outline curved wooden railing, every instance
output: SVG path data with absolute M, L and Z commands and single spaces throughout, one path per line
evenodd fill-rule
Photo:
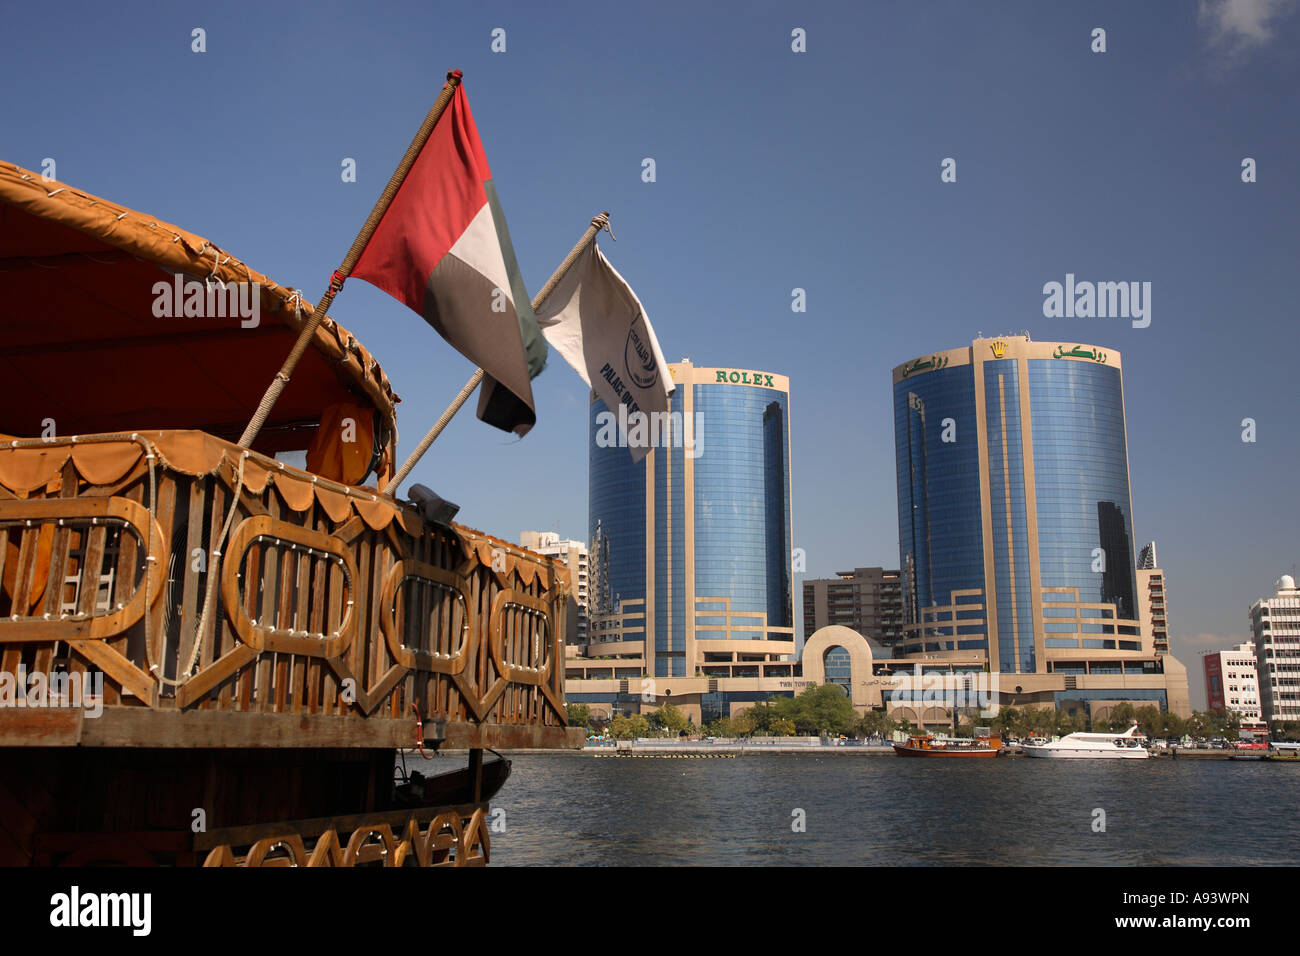
M 366 489 L 344 488 L 199 433 L 150 432 L 136 435 L 0 442 L 0 674 L 79 675 L 91 687 L 102 673 L 103 719 L 43 720 L 33 707 L 20 727 L 0 725 L 0 746 L 19 743 L 160 746 L 411 746 L 420 720 L 425 739 L 444 739 L 452 746 L 573 746 L 564 726 L 562 637 L 569 581 L 562 565 L 466 527 L 427 524 L 415 509 Z

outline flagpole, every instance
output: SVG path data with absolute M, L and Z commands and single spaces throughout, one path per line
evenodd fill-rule
M 479 385 L 484 377 L 484 371 L 481 367 L 476 369 L 460 392 L 417 446 L 383 490 L 385 495 L 393 495 L 399 486 Z M 532 300 L 532 308 L 536 311 L 556 288 L 588 246 L 602 230 L 609 231 L 609 211 L 605 211 L 592 219 L 590 226 L 543 287 Z
M 356 264 L 430 135 L 442 113 L 460 84 L 462 73 L 457 69 L 448 72 L 444 86 L 398 166 L 353 242 L 342 263 L 331 277 L 328 288 L 318 303 L 309 322 L 302 328 L 292 350 L 266 391 L 258 407 L 239 440 L 240 447 L 249 448 L 256 438 L 324 318 L 333 300 Z

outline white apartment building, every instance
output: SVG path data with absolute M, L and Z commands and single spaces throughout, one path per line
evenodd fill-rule
M 1208 704 L 1211 710 L 1230 710 L 1239 714 L 1243 725 L 1260 723 L 1262 716 L 1256 658 L 1256 645 L 1252 642 L 1247 642 L 1226 650 L 1205 655 L 1205 669 Z
M 574 605 L 569 610 L 566 643 L 573 645 L 586 645 L 588 640 L 589 552 L 584 542 L 560 538 L 557 532 L 523 531 L 520 537 L 520 544 L 527 549 L 546 556 L 559 558 L 571 572 Z
M 1300 592 L 1292 575 L 1284 575 L 1276 582 L 1274 598 L 1257 600 L 1249 609 L 1259 683 L 1262 717 L 1267 722 L 1300 720 Z

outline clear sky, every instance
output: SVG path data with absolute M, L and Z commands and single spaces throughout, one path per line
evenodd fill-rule
M 610 209 L 616 241 L 601 246 L 640 295 L 667 357 L 790 375 L 795 544 L 806 551 L 810 575 L 898 562 L 890 368 L 905 360 L 986 334 L 1028 331 L 1035 339 L 1083 341 L 1123 352 L 1136 543 L 1155 539 L 1168 582 L 1174 649 L 1190 669 L 1194 706 L 1205 706 L 1199 654 L 1247 635 L 1247 607 L 1300 557 L 1297 282 L 1300 253 L 1300 14 L 1294 1 L 1235 0 L 1225 3 L 653 3 L 60 4 L 0 6 L 0 159 L 36 169 L 50 156 L 61 180 L 200 233 L 315 302 L 452 67 L 463 76 L 529 289 L 539 289 L 597 211 Z M 534 384 L 540 423 L 521 442 L 462 413 L 412 475 L 462 506 L 460 520 L 510 539 L 531 528 L 585 538 L 587 523 L 586 387 L 557 354 Z M 404 457 L 473 370 L 415 315 L 361 281 L 350 281 L 331 312 L 373 350 L 401 396 L 399 457 Z M 1151 325 L 1138 330 L 1122 319 L 1044 319 L 1042 286 L 1071 272 L 1083 280 L 1152 282 Z M 956 159 L 957 182 L 940 182 L 941 161 Z M 341 182 L 343 158 L 357 161 L 358 182 Z M 806 289 L 807 313 L 791 312 L 793 288 Z M 1242 183 L 1243 158 L 1257 161 L 1257 182 Z M 193 28 L 206 30 L 206 53 L 191 52 Z M 1246 417 L 1257 421 L 1257 442 L 1240 440 Z M 792 52 L 793 29 L 806 30 L 806 53 Z M 506 52 L 491 52 L 493 29 L 505 30 Z M 641 181 L 645 157 L 656 160 L 656 182 Z M 1105 29 L 1106 52 L 1091 52 L 1096 27 Z

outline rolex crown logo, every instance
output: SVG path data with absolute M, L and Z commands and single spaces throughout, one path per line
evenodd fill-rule
M 1006 342 L 1002 339 L 995 339 L 991 345 L 992 350 L 994 357 L 1000 359 L 1004 356 L 1006 349 Z

